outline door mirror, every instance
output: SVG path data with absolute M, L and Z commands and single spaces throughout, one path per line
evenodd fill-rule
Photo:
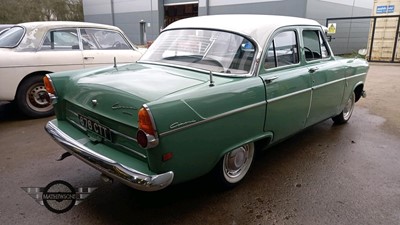
M 367 54 L 367 49 L 361 49 L 358 51 L 358 55 L 365 57 Z

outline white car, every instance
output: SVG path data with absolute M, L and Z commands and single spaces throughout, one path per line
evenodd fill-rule
M 132 63 L 137 61 L 141 56 L 144 50 L 133 45 L 119 28 L 113 26 L 100 24 L 81 22 L 48 21 L 46 22 L 33 22 L 17 24 L 4 33 L 0 37 L 0 101 L 15 101 L 18 107 L 22 113 L 32 118 L 42 117 L 52 115 L 54 111 L 46 91 L 42 80 L 43 76 L 49 73 L 61 71 L 112 65 L 115 63 Z

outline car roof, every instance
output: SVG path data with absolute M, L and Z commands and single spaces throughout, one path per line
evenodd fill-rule
M 29 51 L 36 50 L 40 45 L 40 43 L 47 31 L 60 28 L 89 28 L 106 29 L 115 31 L 123 33 L 122 30 L 117 27 L 109 25 L 94 23 L 85 22 L 69 21 L 40 21 L 38 22 L 29 22 L 16 24 L 15 27 L 19 26 L 20 27 L 24 27 L 26 30 L 26 34 L 23 38 L 21 42 L 16 49 L 16 51 Z
M 0 24 L 0 30 L 8 28 L 14 26 L 14 24 Z
M 223 30 L 237 33 L 242 35 L 251 37 L 262 46 L 266 43 L 265 42 L 272 33 L 279 28 L 289 26 L 322 26 L 314 20 L 296 17 L 269 15 L 236 14 L 227 14 L 225 15 L 214 15 L 194 17 L 189 18 L 176 21 L 164 29 L 165 30 L 186 28 L 193 29 L 191 28 Z
M 36 22 L 30 22 L 20 23 L 17 25 L 25 27 L 28 29 L 42 28 L 45 27 L 48 29 L 53 29 L 61 27 L 76 27 L 97 28 L 102 28 L 107 29 L 120 30 L 117 27 L 109 25 L 94 23 L 87 22 L 69 21 L 40 21 Z

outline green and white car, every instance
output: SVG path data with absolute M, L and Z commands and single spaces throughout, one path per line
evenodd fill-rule
M 345 123 L 350 119 L 355 103 L 365 94 L 364 85 L 369 64 L 363 59 L 344 59 L 334 56 L 324 36 L 323 28 L 317 22 L 308 19 L 278 16 L 256 15 L 214 15 L 180 20 L 167 27 L 136 64 L 88 70 L 55 73 L 47 75 L 44 80 L 56 112 L 56 119 L 48 122 L 45 128 L 52 138 L 67 151 L 61 158 L 73 155 L 98 170 L 106 177 L 118 180 L 136 189 L 147 191 L 155 191 L 211 173 L 222 186 L 231 188 L 243 180 L 253 162 L 256 146 L 269 147 L 312 125 L 330 118 L 336 123 Z

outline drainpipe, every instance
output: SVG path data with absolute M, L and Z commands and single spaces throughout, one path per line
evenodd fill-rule
M 142 20 L 139 22 L 140 26 L 140 44 L 143 45 L 147 43 L 146 30 L 146 22 L 143 20 Z
M 206 7 L 205 5 L 206 11 L 206 15 L 209 15 L 209 0 L 205 0 Z
M 111 9 L 112 21 L 112 25 L 115 26 L 115 22 L 114 9 L 114 0 L 111 0 L 110 5 L 111 3 Z

